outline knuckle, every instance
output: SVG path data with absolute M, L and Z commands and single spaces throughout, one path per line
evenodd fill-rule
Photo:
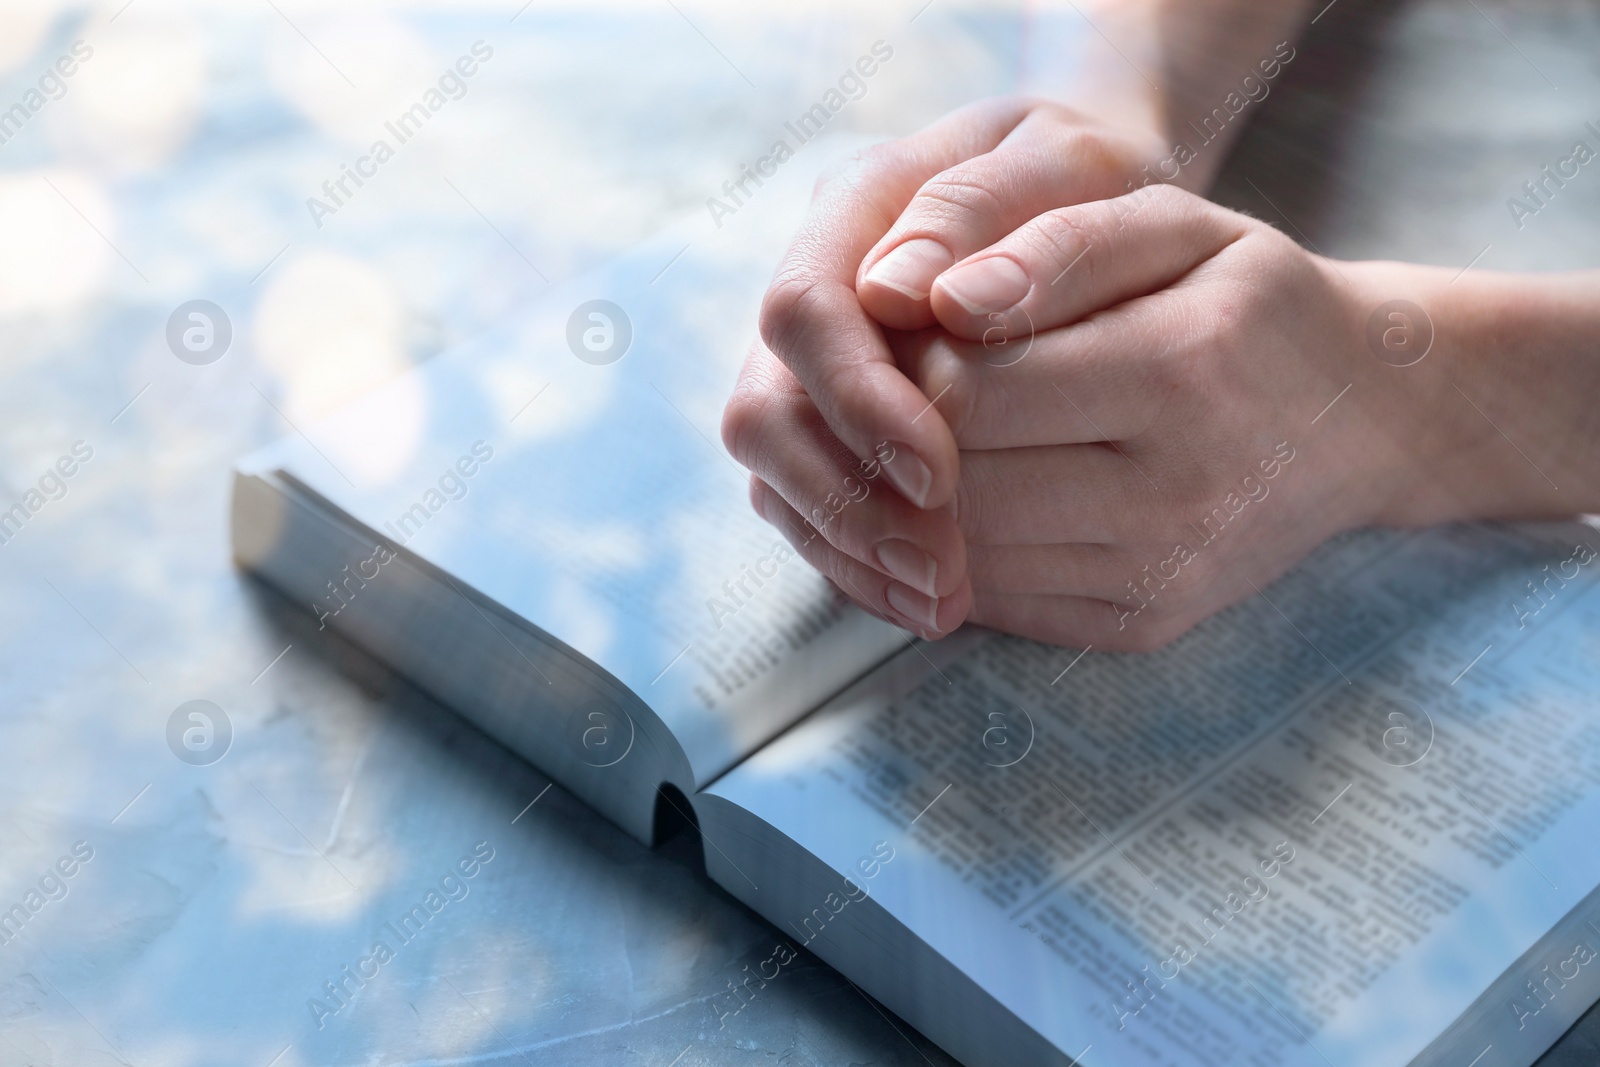
M 808 318 L 816 313 L 821 302 L 820 280 L 800 266 L 787 263 L 769 287 L 762 301 L 759 319 L 759 333 L 762 341 L 782 359 L 792 346 L 795 337 L 806 328 Z
M 907 213 L 918 229 L 965 226 L 975 220 L 1003 218 L 1009 211 L 1001 191 L 994 189 L 990 177 L 974 166 L 959 166 L 941 173 L 923 184 L 915 196 Z
M 765 392 L 757 386 L 741 382 L 730 397 L 724 409 L 720 426 L 721 439 L 729 454 L 736 460 L 748 468 L 752 467 L 749 457 L 753 454 L 754 443 L 760 432 L 767 400 Z
M 848 342 L 830 334 L 829 327 L 846 323 L 855 299 L 853 293 L 841 295 L 834 283 L 821 280 L 801 270 L 782 272 L 769 288 L 762 304 L 759 330 L 762 342 L 806 387 L 831 424 L 841 418 L 845 425 L 870 425 L 877 421 L 879 389 L 869 367 L 874 361 L 872 332 L 847 330 Z M 830 338 L 824 346 L 812 342 L 823 335 Z
M 1081 166 L 1089 173 L 1113 175 L 1120 174 L 1129 169 L 1126 146 L 1109 135 L 1109 131 L 1100 128 L 1082 126 L 1082 118 L 1077 118 L 1067 138 L 1067 149 L 1071 152 L 1075 165 Z
M 1018 239 L 1027 255 L 1036 262 L 1047 264 L 1051 279 L 1070 266 L 1079 285 L 1093 285 L 1099 256 L 1094 251 L 1096 244 L 1102 242 L 1104 227 L 1094 208 L 1083 206 L 1054 209 L 1018 232 Z
M 807 400 L 783 367 L 758 350 L 748 359 L 730 396 L 724 407 L 720 427 L 721 438 L 730 456 L 758 475 L 770 469 L 770 460 L 782 453 L 781 444 L 785 428 L 805 418 Z

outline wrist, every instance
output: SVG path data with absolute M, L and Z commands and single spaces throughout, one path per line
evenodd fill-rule
M 1352 282 L 1352 325 L 1358 341 L 1354 395 L 1376 440 L 1386 443 L 1373 521 L 1398 527 L 1493 518 L 1547 519 L 1600 510 L 1600 344 L 1600 274 L 1526 275 L 1455 271 L 1395 263 L 1340 264 L 1340 271 Z

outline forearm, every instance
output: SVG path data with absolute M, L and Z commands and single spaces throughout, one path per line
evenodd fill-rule
M 1030 28 L 1035 43 L 1025 61 L 1024 87 L 1120 125 L 1148 131 L 1153 138 L 1148 177 L 1196 191 L 1207 189 L 1244 125 L 1297 54 L 1293 44 L 1312 9 L 1309 0 L 1081 0 L 1074 6 L 1035 13 Z
M 1195 191 L 1208 188 L 1243 128 L 1297 56 L 1295 44 L 1312 12 L 1312 0 L 1144 0 L 1135 6 L 1150 8 L 1162 56 L 1163 107 L 1167 130 L 1176 150 L 1186 147 L 1195 155 L 1175 183 Z
M 1367 400 L 1362 406 L 1403 444 L 1402 475 L 1391 488 L 1377 520 L 1398 525 L 1490 518 L 1544 519 L 1600 512 L 1600 271 L 1537 275 L 1467 272 L 1385 263 L 1340 265 L 1359 291 L 1355 317 L 1366 319 L 1392 298 L 1407 298 L 1426 310 L 1422 326 L 1433 331 L 1432 346 L 1418 364 L 1393 367 L 1373 350 L 1372 334 L 1364 333 L 1357 359 Z

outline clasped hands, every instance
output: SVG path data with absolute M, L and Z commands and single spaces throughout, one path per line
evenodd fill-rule
M 1398 491 L 1382 431 L 1329 405 L 1378 366 L 1363 344 L 1368 295 L 1335 264 L 1304 251 L 1274 228 L 1151 178 L 1146 163 L 1167 154 L 1159 139 L 1108 127 L 1056 104 L 1010 99 L 972 105 L 913 136 L 869 151 L 819 182 L 810 215 L 777 273 L 762 307 L 760 331 L 723 418 L 724 443 L 751 472 L 752 505 L 840 590 L 872 613 L 930 639 L 968 621 L 1062 646 L 1151 650 L 1271 580 L 1332 533 L 1374 520 Z

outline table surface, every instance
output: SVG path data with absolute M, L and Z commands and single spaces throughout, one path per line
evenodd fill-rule
M 838 124 L 866 134 L 904 134 L 968 99 L 1009 89 L 1029 22 L 1016 11 L 946 2 L 751 11 L 740 5 L 491 6 L 330 14 L 309 3 L 172 7 L 146 1 L 81 10 L 41 5 L 0 13 L 0 105 L 10 106 L 78 39 L 93 53 L 0 152 L 0 503 L 20 499 L 43 478 L 54 496 L 0 550 L 0 908 L 50 890 L 19 936 L 0 946 L 0 1064 L 625 1063 L 947 1064 L 950 1059 L 809 957 L 722 1029 L 708 1003 L 741 968 L 768 955 L 775 931 L 703 879 L 685 842 L 654 853 L 641 848 L 453 715 L 231 567 L 225 514 L 232 461 L 490 323 L 683 214 L 694 211 L 878 38 L 896 53 Z M 1216 196 L 1330 255 L 1521 270 L 1591 267 L 1600 248 L 1600 183 L 1588 173 L 1518 229 L 1504 202 L 1600 118 L 1600 8 L 1589 2 L 1339 1 L 1315 25 L 1230 161 Z M 305 203 L 478 40 L 493 52 L 416 137 L 319 219 Z M 440 901 L 445 906 L 333 1012 L 323 984 L 364 965 L 379 930 L 420 902 L 473 849 L 493 857 Z M 234 331 L 226 356 L 203 367 L 176 360 L 165 339 L 169 314 L 197 297 L 220 304 Z M 199 698 L 223 708 L 232 737 L 220 761 L 191 766 L 167 740 L 175 708 Z M 1590 1014 L 1546 1061 L 1591 1064 L 1600 1054 L 1600 1017 Z M 93 455 L 57 486 L 45 473 L 78 442 Z M 48 875 L 74 849 L 92 856 L 59 882 Z

